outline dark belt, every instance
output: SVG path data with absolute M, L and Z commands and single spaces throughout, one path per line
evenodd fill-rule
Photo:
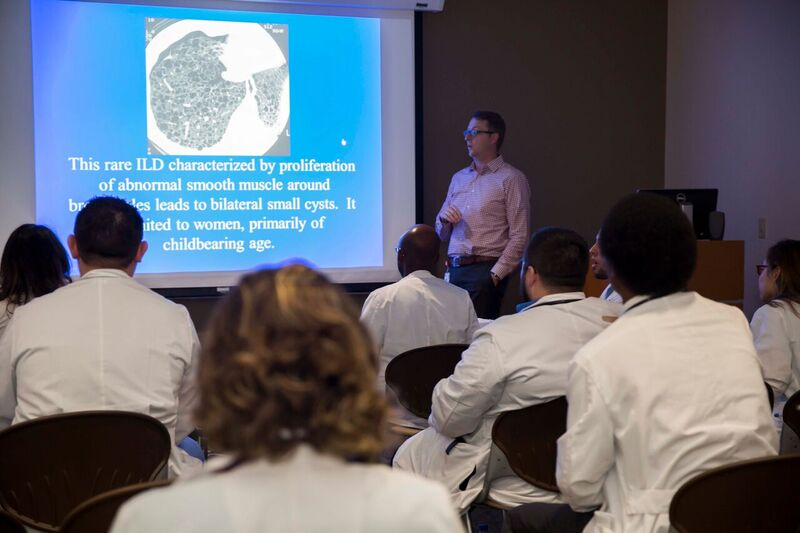
M 478 263 L 489 262 L 495 262 L 499 259 L 496 257 L 477 255 L 452 255 L 447 257 L 449 266 L 454 267 L 466 266 Z

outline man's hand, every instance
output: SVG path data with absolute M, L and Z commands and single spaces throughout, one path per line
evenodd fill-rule
M 491 280 L 494 286 L 496 286 L 500 283 L 501 279 L 494 272 L 490 271 L 489 274 Z
M 449 223 L 456 224 L 462 220 L 462 215 L 460 211 L 457 207 L 451 205 L 446 208 L 443 214 L 438 218 L 444 223 Z

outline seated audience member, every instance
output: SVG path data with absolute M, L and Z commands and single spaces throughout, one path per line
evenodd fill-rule
M 578 349 L 605 328 L 621 310 L 621 306 L 595 298 L 586 298 L 582 291 L 588 266 L 588 248 L 585 240 L 573 231 L 556 228 L 544 228 L 532 235 L 523 260 L 521 281 L 533 303 L 520 313 L 502 317 L 479 330 L 450 378 L 438 382 L 433 394 L 430 427 L 406 441 L 396 454 L 394 463 L 397 468 L 442 481 L 448 488 L 459 510 L 466 510 L 483 487 L 491 444 L 491 430 L 496 419 L 502 412 L 516 410 L 565 395 L 568 364 Z M 490 496 L 495 501 L 511 506 L 531 501 L 558 501 L 557 495 L 534 487 L 515 476 L 502 477 L 492 484 Z
M 605 264 L 599 244 L 600 236 L 598 231 L 595 242 L 590 249 L 590 267 L 595 278 L 599 280 L 607 280 L 608 276 Z M 600 298 L 606 300 L 616 303 L 623 304 L 622 297 L 614 289 L 610 282 L 602 292 Z
M 479 324 L 468 291 L 433 276 L 439 257 L 440 240 L 434 229 L 426 225 L 416 225 L 409 229 L 400 239 L 396 249 L 398 270 L 403 277 L 400 281 L 378 289 L 371 293 L 364 304 L 361 317 L 362 322 L 366 325 L 377 345 L 379 354 L 378 387 L 382 393 L 385 389 L 385 372 L 387 364 L 398 354 L 416 348 L 438 344 L 451 343 L 468 344 Z M 426 421 L 402 409 L 403 424 L 410 427 L 423 428 L 428 426 Z
M 229 457 L 213 459 L 202 475 L 138 496 L 122 508 L 111 530 L 115 533 L 151 531 L 212 532 L 255 532 L 260 531 L 321 532 L 333 531 L 449 533 L 460 530 L 460 524 L 443 488 L 434 483 L 372 463 L 382 449 L 381 435 L 387 405 L 375 387 L 376 355 L 371 341 L 348 296 L 317 273 L 304 266 L 291 265 L 278 270 L 266 270 L 247 275 L 224 300 L 212 319 L 199 367 L 200 400 L 196 417 L 214 446 Z
M 179 442 L 192 431 L 191 411 L 195 400 L 193 362 L 200 347 L 194 327 L 186 309 L 167 300 L 132 279 L 135 268 L 146 252 L 147 244 L 142 240 L 143 222 L 135 208 L 119 198 L 99 197 L 89 201 L 76 217 L 73 235 L 67 240 L 72 256 L 78 260 L 80 279 L 48 295 L 40 297 L 17 309 L 0 342 L 0 427 L 52 414 L 97 409 L 136 411 L 153 416 L 163 422 L 175 442 Z M 178 474 L 187 468 L 198 467 L 202 464 L 175 447 L 170 463 L 171 473 Z
M 600 243 L 611 283 L 623 297 L 625 312 L 616 322 L 577 353 L 569 368 L 567 432 L 558 440 L 557 481 L 568 505 L 531 505 L 508 511 L 507 524 L 513 531 L 668 532 L 668 510 L 673 494 L 687 481 L 708 470 L 732 462 L 777 454 L 777 436 L 771 421 L 767 397 L 747 321 L 739 309 L 703 298 L 694 292 L 684 292 L 696 262 L 696 239 L 690 222 L 672 202 L 656 195 L 638 194 L 624 198 L 611 210 L 601 228 Z
M 800 240 L 782 240 L 769 248 L 765 262 L 758 267 L 759 275 L 758 285 L 760 297 L 766 303 L 756 311 L 751 322 L 751 327 L 757 352 L 761 361 L 765 381 L 773 388 L 777 401 L 781 396 L 789 397 L 800 389 Z
M 66 251 L 58 239 L 48 227 L 32 224 L 22 224 L 11 233 L 6 243 L 0 262 L 0 337 L 17 307 L 23 305 L 34 298 L 50 293 L 71 281 L 69 275 L 70 265 Z

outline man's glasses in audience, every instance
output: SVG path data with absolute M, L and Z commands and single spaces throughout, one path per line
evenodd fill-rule
M 758 264 L 757 266 L 756 264 L 756 271 L 758 276 L 760 276 L 764 270 L 768 269 L 769 267 L 769 265 L 762 264 Z

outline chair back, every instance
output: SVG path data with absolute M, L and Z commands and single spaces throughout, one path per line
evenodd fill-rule
M 140 493 L 150 489 L 170 485 L 170 480 L 159 480 L 135 484 L 115 489 L 102 493 L 87 500 L 79 505 L 66 516 L 60 529 L 59 533 L 107 533 L 110 529 L 117 512 L 127 500 Z
M 557 439 L 566 432 L 567 408 L 566 398 L 562 396 L 547 402 L 531 406 L 523 409 L 502 413 L 494 423 L 492 431 L 492 441 L 505 456 L 510 468 L 518 477 L 535 486 L 551 492 L 560 492 L 556 482 Z
M 114 411 L 87 411 L 44 417 L 14 425 L 0 432 L 0 505 L 26 526 L 47 531 L 57 531 L 65 516 L 78 505 L 91 497 L 115 488 L 151 480 L 165 467 L 171 450 L 170 435 L 161 422 L 149 416 L 138 413 Z
M 426 419 L 430 416 L 433 390 L 440 380 L 449 377 L 453 372 L 461 357 L 462 352 L 468 348 L 469 344 L 442 344 L 413 349 L 398 355 L 391 360 L 387 366 L 385 374 L 385 380 L 388 387 L 394 392 L 402 406 L 415 415 Z
M 797 489 L 797 481 L 800 477 L 800 455 L 786 455 L 745 461 L 719 467 L 699 475 L 685 483 L 673 497 L 669 511 L 670 524 L 678 533 L 694 533 L 716 531 L 731 533 L 757 532 L 762 533 L 795 532 L 800 524 L 800 493 Z
M 26 533 L 26 530 L 23 524 L 19 522 L 16 518 L 8 513 L 0 509 L 0 532 L 5 533 Z
M 789 427 L 796 435 L 800 436 L 800 389 L 790 397 L 785 404 L 783 410 L 783 423 Z

